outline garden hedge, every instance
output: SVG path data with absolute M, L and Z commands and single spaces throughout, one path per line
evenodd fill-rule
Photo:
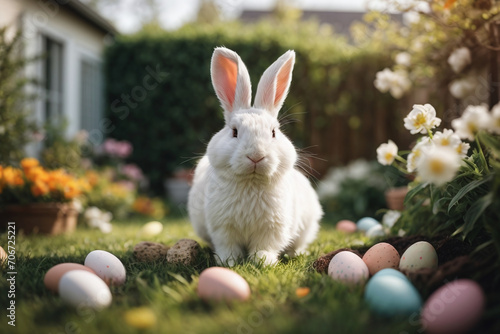
M 287 125 L 285 130 L 298 147 L 314 146 L 308 150 L 326 160 L 318 160 L 313 167 L 323 173 L 329 165 L 343 163 L 361 156 L 373 157 L 376 146 L 384 139 L 399 137 L 390 128 L 400 128 L 398 123 L 392 127 L 393 115 L 396 111 L 397 101 L 376 91 L 373 86 L 374 74 L 391 61 L 383 52 L 365 47 L 361 48 L 350 45 L 345 38 L 334 34 L 329 28 L 313 22 L 296 22 L 280 23 L 268 21 L 253 25 L 242 25 L 238 23 L 223 23 L 216 25 L 190 25 L 173 32 L 144 32 L 133 35 L 119 37 L 106 51 L 107 111 L 110 122 L 108 137 L 130 140 L 134 147 L 131 159 L 139 165 L 150 178 L 152 188 L 157 192 L 162 191 L 162 180 L 173 173 L 176 169 L 190 167 L 196 162 L 196 158 L 204 153 L 206 145 L 214 133 L 223 126 L 222 112 L 210 81 L 209 65 L 214 46 L 225 46 L 237 52 L 246 64 L 250 74 L 254 91 L 264 70 L 289 48 L 296 51 L 296 62 L 290 93 L 280 114 L 290 114 L 299 121 Z M 385 116 L 377 120 L 378 110 Z M 377 130 L 377 123 L 383 128 Z

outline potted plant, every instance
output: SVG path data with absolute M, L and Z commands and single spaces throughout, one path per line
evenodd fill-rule
M 41 166 L 36 158 L 26 158 L 21 161 L 21 168 L 10 166 L 0 166 L 0 216 L 1 224 L 5 225 L 9 222 L 15 222 L 16 231 L 22 230 L 26 233 L 35 233 L 58 234 L 71 232 L 75 230 L 77 222 L 78 210 L 75 200 L 82 194 L 90 189 L 89 183 L 84 178 L 77 178 L 60 169 L 54 170 L 48 170 Z

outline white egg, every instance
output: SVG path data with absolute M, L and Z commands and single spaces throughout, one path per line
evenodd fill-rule
M 76 308 L 85 308 L 100 309 L 109 306 L 112 300 L 112 296 L 109 288 L 104 281 L 94 274 L 84 270 L 72 270 L 63 275 L 59 283 L 58 289 L 61 299 L 66 303 Z
M 114 255 L 108 252 L 101 250 L 95 250 L 88 254 L 85 260 L 84 265 L 92 269 L 96 274 L 98 276 L 107 283 L 110 284 L 120 285 L 124 283 L 126 279 L 126 272 L 125 268 L 120 260 Z

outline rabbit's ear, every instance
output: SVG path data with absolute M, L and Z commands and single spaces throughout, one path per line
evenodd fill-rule
M 250 108 L 251 102 L 251 84 L 248 71 L 237 53 L 224 47 L 219 47 L 214 50 L 211 62 L 211 73 L 212 83 L 219 99 L 225 111 L 224 115 L 227 123 L 230 117 L 232 112 L 241 109 L 246 109 Z
M 260 80 L 257 89 L 254 107 L 267 110 L 275 117 L 277 117 L 279 111 L 287 95 L 290 86 L 295 58 L 295 53 L 293 50 L 289 50 L 279 58 L 265 71 Z

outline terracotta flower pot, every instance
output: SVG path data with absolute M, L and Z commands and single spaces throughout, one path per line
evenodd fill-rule
M 385 196 L 388 208 L 392 210 L 396 210 L 400 211 L 404 210 L 404 200 L 408 191 L 408 187 L 404 186 L 404 187 L 393 188 L 389 189 L 385 192 Z
M 76 229 L 78 212 L 70 203 L 33 203 L 31 204 L 23 204 L 9 205 L 0 211 L 0 219 L 2 226 L 7 226 L 7 222 L 15 222 L 16 233 L 22 230 L 25 234 L 38 233 L 54 235 L 65 233 L 71 233 Z

